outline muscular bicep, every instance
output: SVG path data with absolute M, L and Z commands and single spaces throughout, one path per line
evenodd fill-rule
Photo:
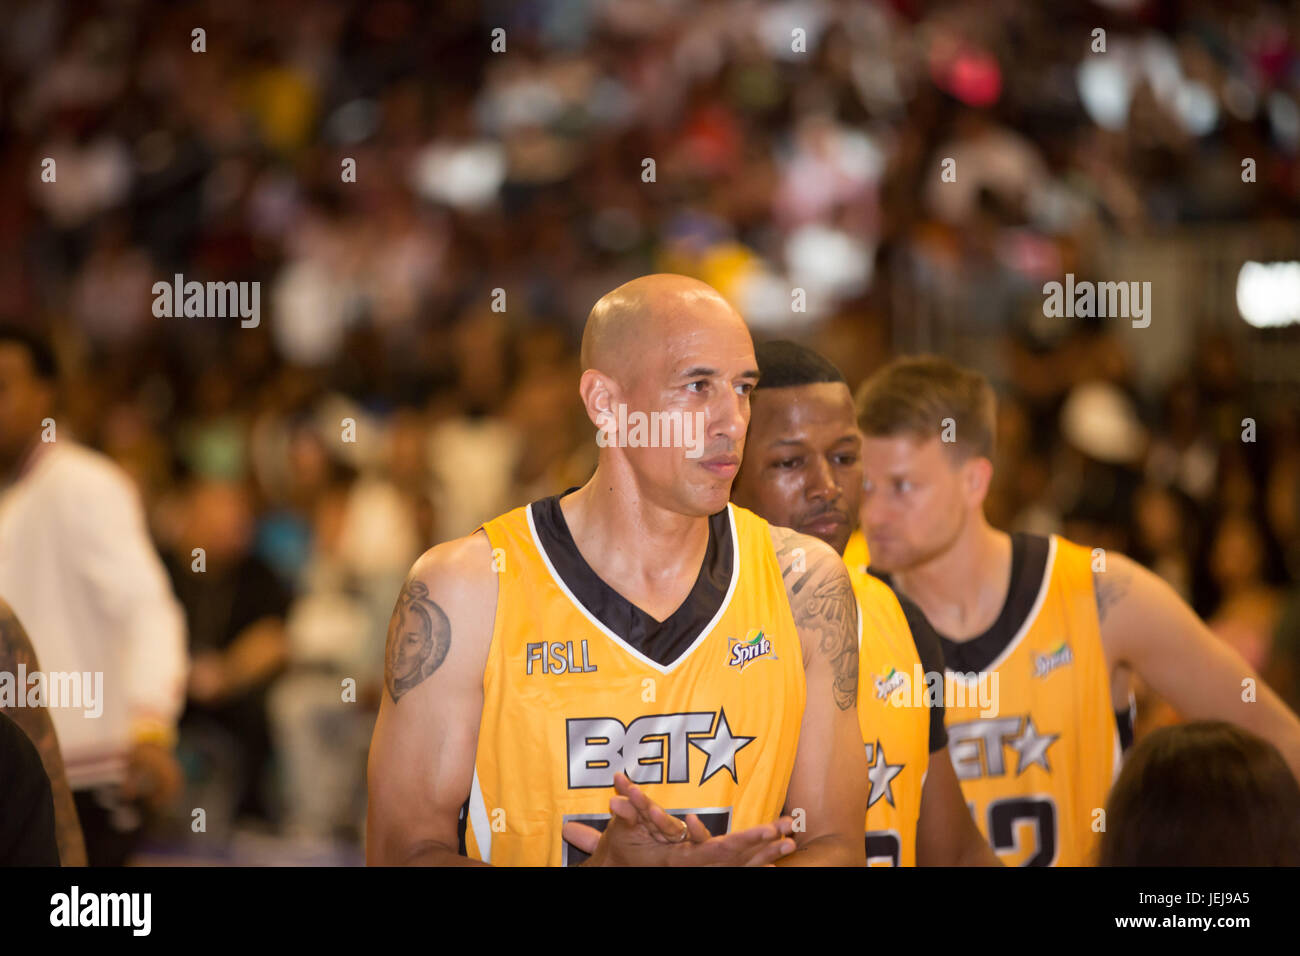
M 385 654 L 385 690 L 372 740 L 368 764 L 367 858 L 369 863 L 457 862 L 459 812 L 469 794 L 483 700 L 482 674 L 493 621 L 495 583 L 489 570 L 485 578 L 473 563 L 491 561 L 487 543 L 465 539 L 429 553 L 416 564 L 397 599 L 389 624 Z
M 802 852 L 822 841 L 816 861 L 865 865 L 863 834 L 867 802 L 865 753 L 856 707 L 858 674 L 857 607 L 846 570 L 835 552 L 818 540 L 791 532 L 778 545 L 778 556 L 785 575 L 792 610 L 803 648 L 807 691 L 796 758 L 787 794 L 786 811 L 802 819 L 805 829 L 795 835 Z M 796 548 L 802 548 L 804 560 L 797 563 L 784 558 Z M 801 862 L 798 852 L 788 862 Z
M 1128 666 L 1185 718 L 1228 720 L 1269 740 L 1278 747 L 1300 777 L 1300 721 L 1235 649 L 1214 635 L 1168 584 L 1147 569 L 1120 555 L 1111 555 L 1108 570 L 1094 575 L 1103 644 L 1110 667 Z

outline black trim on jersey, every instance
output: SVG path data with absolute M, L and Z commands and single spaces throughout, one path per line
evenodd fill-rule
M 466 835 L 469 811 L 469 798 L 467 797 L 460 811 L 458 818 L 457 830 L 458 834 L 458 851 L 459 855 L 468 857 Z
M 730 586 L 733 570 L 733 546 L 729 513 L 726 507 L 709 517 L 709 538 L 705 556 L 693 588 L 679 607 L 665 620 L 659 621 L 614 590 L 585 560 L 578 549 L 559 504 L 560 499 L 575 489 L 539 500 L 530 506 L 538 538 L 557 575 L 586 610 L 623 641 L 663 667 L 669 666 L 689 648 L 720 609 Z
M 1132 703 L 1129 707 L 1122 710 L 1116 710 L 1115 714 L 1122 753 L 1128 751 L 1133 745 L 1135 738 L 1136 704 Z
M 925 674 L 943 674 L 945 669 L 943 653 L 938 635 L 917 605 L 906 597 L 895 593 L 905 616 Z M 947 745 L 948 739 L 945 726 L 943 697 L 939 696 L 938 702 L 930 706 L 929 752 L 933 754 Z
M 985 671 L 1003 652 L 1022 627 L 1042 587 L 1050 546 L 1050 539 L 1045 536 L 1017 532 L 1011 535 L 1012 555 L 1010 582 L 1007 595 L 998 617 L 985 632 L 969 640 L 955 641 L 935 630 L 947 669 L 961 673 Z M 871 570 L 894 589 L 901 602 L 903 598 L 888 575 Z

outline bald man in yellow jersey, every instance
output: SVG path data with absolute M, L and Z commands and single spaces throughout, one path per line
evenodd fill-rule
M 932 708 L 925 697 L 908 693 L 918 674 L 943 675 L 943 662 L 936 635 L 913 604 L 898 599 L 886 584 L 868 573 L 865 543 L 855 530 L 862 488 L 862 463 L 852 395 L 838 368 L 814 351 L 790 341 L 761 343 L 755 348 L 761 378 L 753 395 L 745 458 L 732 491 L 733 501 L 777 524 L 816 536 L 844 555 L 859 607 L 859 712 L 868 764 L 869 797 L 864 842 L 869 865 L 998 865 L 998 860 L 973 823 L 949 760 L 941 698 Z
M 373 863 L 544 865 L 864 865 L 861 823 L 866 806 L 866 769 L 857 716 L 857 640 L 852 587 L 839 557 L 820 540 L 777 527 L 728 501 L 749 418 L 749 395 L 758 377 L 752 342 L 742 318 L 710 286 L 681 276 L 655 275 L 631 281 L 603 297 L 592 310 L 583 335 L 580 397 L 598 431 L 599 465 L 586 485 L 502 515 L 465 538 L 439 545 L 418 559 L 396 603 L 387 641 L 386 684 L 370 751 L 367 857 Z
M 865 481 L 861 515 L 874 570 L 916 603 L 939 634 L 948 674 L 945 686 L 948 744 L 956 773 L 977 823 L 1008 865 L 1089 865 L 1095 862 L 1108 791 L 1119 768 L 1131 701 L 1130 680 L 1135 673 L 1187 718 L 1229 720 L 1273 742 L 1296 772 L 1300 767 L 1300 722 L 1237 653 L 1211 633 L 1170 587 L 1154 574 L 1120 554 L 1091 551 L 1055 535 L 1008 534 L 989 526 L 982 509 L 994 466 L 995 396 L 984 377 L 944 359 L 924 356 L 894 360 L 863 383 L 857 397 L 858 424 L 862 432 Z M 980 692 L 991 689 L 994 707 L 986 706 Z

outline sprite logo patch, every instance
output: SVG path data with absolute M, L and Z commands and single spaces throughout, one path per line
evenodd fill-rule
M 777 660 L 772 642 L 760 627 L 749 631 L 743 640 L 733 638 L 729 638 L 729 651 L 728 666 L 736 667 L 742 672 L 752 663 L 761 659 Z
M 1065 642 L 1061 642 L 1057 647 L 1047 654 L 1036 654 L 1033 659 L 1033 677 L 1038 678 L 1044 678 L 1053 671 L 1058 668 L 1070 665 L 1073 661 L 1072 651 Z
M 889 671 L 883 678 L 873 675 L 875 695 L 878 700 L 885 700 L 896 690 L 907 682 L 907 676 L 891 667 Z

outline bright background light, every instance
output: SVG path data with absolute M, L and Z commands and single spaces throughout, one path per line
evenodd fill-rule
M 1244 320 L 1253 327 L 1262 328 L 1286 326 L 1300 322 L 1300 261 L 1264 263 L 1249 261 L 1243 264 L 1238 276 L 1236 295 L 1238 308 Z

